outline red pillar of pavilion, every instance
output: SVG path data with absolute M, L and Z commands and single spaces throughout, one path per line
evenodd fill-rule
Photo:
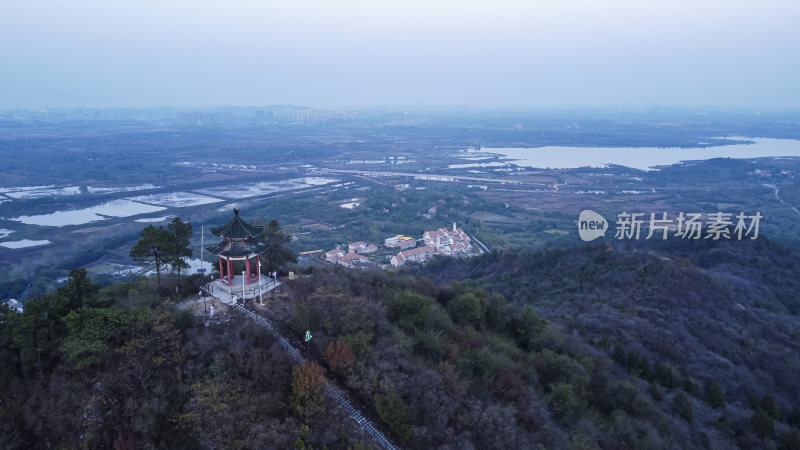
M 251 273 L 250 260 L 249 256 L 245 258 L 246 273 L 247 279 L 248 286 L 251 282 Z

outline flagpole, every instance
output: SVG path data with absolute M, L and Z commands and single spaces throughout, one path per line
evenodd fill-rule
M 199 268 L 203 269 L 204 248 L 204 225 L 201 225 L 201 259 L 200 257 L 201 263 L 201 267 Z

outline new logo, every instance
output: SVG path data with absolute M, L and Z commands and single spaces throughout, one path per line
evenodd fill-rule
M 604 236 L 608 228 L 608 222 L 599 214 L 591 210 L 585 210 L 580 213 L 578 221 L 578 230 L 580 238 L 584 241 L 591 241 L 600 237 Z

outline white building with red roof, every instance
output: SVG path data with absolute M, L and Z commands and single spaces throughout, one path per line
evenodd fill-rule
M 340 258 L 344 257 L 346 253 L 344 250 L 340 249 L 332 249 L 334 250 L 327 251 L 325 257 L 327 261 L 336 263 Z
M 469 253 L 472 249 L 471 242 L 460 242 L 458 243 L 439 247 L 437 253 L 452 256 Z
M 426 245 L 433 248 L 438 252 L 446 253 L 450 251 L 463 248 L 463 246 L 453 247 L 453 248 L 443 252 L 442 250 L 458 244 L 463 244 L 471 249 L 470 238 L 462 229 L 457 228 L 454 222 L 452 231 L 442 227 L 438 230 L 426 231 L 423 235 L 423 239 Z
M 370 264 L 370 261 L 365 257 L 361 255 L 354 252 L 349 252 L 338 260 L 338 264 L 342 265 L 349 268 L 363 267 L 364 266 Z
M 417 262 L 426 261 L 432 257 L 435 252 L 431 247 L 423 246 L 408 250 L 402 251 L 395 256 L 391 258 L 390 263 L 392 267 L 398 267 L 403 265 L 407 262 Z
M 362 252 L 367 249 L 366 248 L 367 244 L 365 242 L 360 241 L 356 242 L 350 243 L 348 247 L 350 252 L 358 252 L 358 253 Z
M 348 247 L 349 251 L 354 252 L 361 254 L 366 254 L 373 253 L 378 251 L 378 246 L 374 244 L 370 243 L 369 244 L 361 241 L 349 243 Z
M 389 248 L 397 248 L 406 249 L 410 248 L 415 247 L 417 242 L 414 238 L 402 235 L 399 235 L 385 239 L 384 245 Z

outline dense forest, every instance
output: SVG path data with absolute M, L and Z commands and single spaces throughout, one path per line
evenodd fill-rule
M 755 241 L 660 242 L 649 245 L 587 245 L 580 248 L 530 252 L 503 252 L 455 264 L 447 259 L 435 260 L 424 269 L 426 274 L 441 283 L 461 280 L 464 285 L 499 292 L 513 304 L 532 306 L 544 317 L 560 324 L 569 335 L 612 357 L 618 367 L 634 377 L 656 400 L 664 401 L 671 388 L 689 393 L 692 429 L 706 434 L 721 431 L 718 437 L 735 441 L 741 448 L 770 447 L 775 443 L 757 440 L 755 436 L 784 436 L 783 447 L 794 441 L 800 421 L 800 344 L 799 258 L 797 252 L 762 238 Z M 771 419 L 761 432 L 758 424 L 767 424 L 766 415 Z
M 438 258 L 422 268 L 394 272 L 308 267 L 261 305 L 248 306 L 273 319 L 282 334 L 298 341 L 308 329 L 315 337 L 302 347 L 308 362 L 295 367 L 274 338 L 235 311 L 222 321 L 210 324 L 175 306 L 170 283 L 180 283 L 182 292 L 195 290 L 198 278 L 169 279 L 160 288 L 148 278 L 101 288 L 77 269 L 64 287 L 29 302 L 22 316 L 3 308 L 0 326 L 0 402 L 0 448 L 369 448 L 375 445 L 323 392 L 324 379 L 338 383 L 403 448 L 798 448 L 800 444 L 798 320 L 798 254 L 766 240 L 747 242 L 699 242 L 683 247 L 675 243 L 637 247 L 592 245 L 535 252 L 506 251 L 463 260 Z

